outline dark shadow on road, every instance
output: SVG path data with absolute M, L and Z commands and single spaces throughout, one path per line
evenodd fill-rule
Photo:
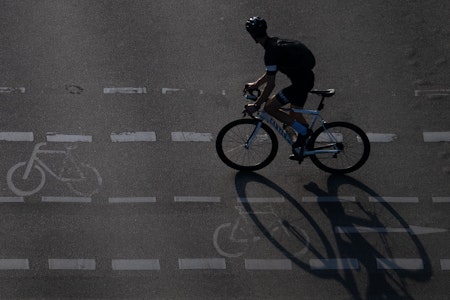
M 387 202 L 372 203 L 360 202 L 352 203 L 352 208 L 359 210 L 356 214 L 348 214 L 345 209 L 344 204 L 340 202 L 321 202 L 317 203 L 329 223 L 325 227 L 323 221 L 320 225 L 298 200 L 274 182 L 259 174 L 246 172 L 238 172 L 235 179 L 236 190 L 239 198 L 245 199 L 251 196 L 246 193 L 248 183 L 257 183 L 268 187 L 287 200 L 292 206 L 292 210 L 308 224 L 307 234 L 312 238 L 307 246 L 309 250 L 306 255 L 296 255 L 278 239 L 271 234 L 271 230 L 255 211 L 251 203 L 245 201 L 241 203 L 246 211 L 247 215 L 271 244 L 299 267 L 315 276 L 325 279 L 335 280 L 344 286 L 349 292 L 353 299 L 413 299 L 407 288 L 406 279 L 422 282 L 428 281 L 432 275 L 432 269 L 430 260 L 421 242 L 417 236 L 408 232 L 409 226 L 399 213 Z M 397 223 L 397 227 L 404 228 L 408 239 L 409 250 L 416 253 L 423 260 L 423 268 L 417 269 L 394 269 L 384 270 L 377 267 L 377 259 L 391 259 L 396 257 L 392 251 L 387 232 L 378 232 L 366 234 L 357 232 L 337 232 L 336 227 L 360 227 L 381 228 L 388 227 L 380 216 L 387 214 Z M 319 197 L 335 197 L 340 195 L 340 189 L 344 186 L 349 185 L 365 197 L 380 197 L 378 193 L 363 183 L 351 177 L 331 175 L 328 179 L 326 187 L 322 188 L 312 181 L 303 187 Z M 365 268 L 368 277 L 364 289 L 358 287 L 357 277 L 358 273 L 351 269 L 331 270 L 319 270 L 311 268 L 310 260 L 349 258 L 357 259 L 360 269 Z M 298 237 L 299 245 L 306 242 L 299 233 L 302 228 L 297 228 L 286 219 L 281 222 L 289 232 Z M 369 239 L 369 234 L 372 238 L 375 234 L 381 241 L 377 248 Z M 372 205 L 382 209 L 382 213 L 375 213 L 371 210 Z

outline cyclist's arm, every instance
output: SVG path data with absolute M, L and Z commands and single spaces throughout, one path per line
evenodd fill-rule
M 255 85 L 260 86 L 264 84 L 265 84 L 264 90 L 262 92 L 260 96 L 255 103 L 257 105 L 256 106 L 260 107 L 263 103 L 267 101 L 268 98 L 274 89 L 275 87 L 275 82 L 276 74 L 269 74 L 267 71 L 256 83 L 255 81 Z

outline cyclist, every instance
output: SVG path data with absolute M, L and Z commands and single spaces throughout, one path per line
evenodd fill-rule
M 246 23 L 246 29 L 256 42 L 260 44 L 264 47 L 265 51 L 264 59 L 266 71 L 261 77 L 254 82 L 245 85 L 244 91 L 250 91 L 261 86 L 265 85 L 264 89 L 254 104 L 248 104 L 245 108 L 248 113 L 252 114 L 259 110 L 262 104 L 265 103 L 264 110 L 271 115 L 283 123 L 292 127 L 297 133 L 297 139 L 293 145 L 293 148 L 302 147 L 302 152 L 309 134 L 307 122 L 301 113 L 296 113 L 292 112 L 288 114 L 279 109 L 289 103 L 292 108 L 303 108 L 308 94 L 314 86 L 314 74 L 312 70 L 315 64 L 315 60 L 313 55 L 307 47 L 299 41 L 282 39 L 275 37 L 269 37 L 267 33 L 267 23 L 263 18 L 255 16 L 249 19 Z M 270 96 L 275 86 L 275 80 L 277 71 L 284 73 L 291 81 L 291 85 L 283 89 L 276 95 Z

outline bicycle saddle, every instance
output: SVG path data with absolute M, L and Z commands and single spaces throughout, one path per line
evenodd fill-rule
M 324 97 L 330 97 L 334 95 L 335 93 L 335 89 L 328 89 L 326 90 L 311 90 L 310 93 L 320 95 Z

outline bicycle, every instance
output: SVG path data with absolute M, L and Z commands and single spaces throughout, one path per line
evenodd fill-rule
M 213 236 L 213 244 L 219 254 L 225 257 L 234 258 L 241 256 L 247 252 L 258 242 L 262 240 L 261 236 L 256 233 L 253 229 L 254 225 L 248 219 L 254 216 L 261 218 L 268 222 L 267 229 L 270 235 L 270 239 L 275 241 L 282 246 L 285 251 L 288 251 L 291 256 L 300 257 L 308 252 L 310 244 L 310 239 L 305 230 L 303 230 L 297 220 L 286 221 L 281 218 L 277 215 L 271 207 L 267 210 L 262 211 L 248 212 L 242 207 L 236 206 L 239 215 L 233 223 L 225 223 L 218 226 L 215 230 Z
M 98 192 L 99 188 L 102 184 L 102 179 L 96 168 L 84 163 L 78 163 L 71 151 L 77 146 L 66 146 L 66 150 L 46 150 L 40 149 L 47 143 L 37 143 L 34 148 L 31 156 L 28 162 L 20 162 L 10 168 L 7 174 L 7 183 L 12 192 L 19 196 L 29 196 L 34 194 L 41 190 L 45 183 L 46 178 L 45 171 L 58 180 L 67 184 L 70 190 L 80 196 L 90 196 Z M 55 154 L 64 155 L 62 167 L 58 173 L 54 172 L 45 162 L 38 157 L 38 154 Z
M 308 130 L 312 133 L 306 141 L 305 149 L 301 150 L 297 148 L 292 150 L 297 157 L 300 164 L 307 156 L 321 170 L 331 173 L 343 174 L 355 171 L 363 166 L 370 154 L 370 142 L 365 132 L 356 125 L 346 122 L 334 122 L 328 123 L 320 116 L 320 111 L 324 109 L 324 99 L 332 97 L 335 93 L 335 89 L 313 90 L 309 93 L 322 97 L 316 110 L 296 109 L 285 109 L 312 116 L 312 120 Z M 243 171 L 252 171 L 262 169 L 271 163 L 276 156 L 278 149 L 278 142 L 275 132 L 277 132 L 292 146 L 294 142 L 290 135 L 269 114 L 262 110 L 256 115 L 250 115 L 251 119 L 245 118 L 233 121 L 222 128 L 218 134 L 216 141 L 216 148 L 219 158 L 227 165 L 232 168 Z M 258 89 L 244 94 L 247 99 L 256 100 L 260 93 Z M 318 128 L 314 130 L 317 124 Z

